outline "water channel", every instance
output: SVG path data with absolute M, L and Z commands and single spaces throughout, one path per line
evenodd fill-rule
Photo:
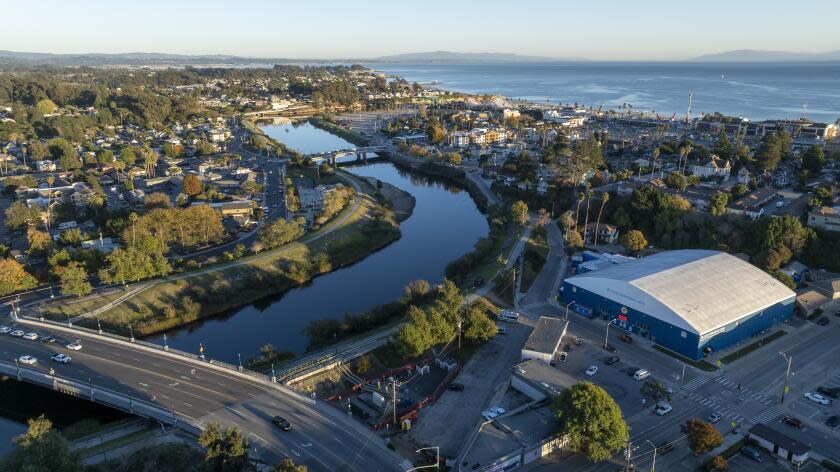
M 434 283 L 441 281 L 447 263 L 471 250 L 478 239 L 489 234 L 487 222 L 467 192 L 438 181 L 405 172 L 388 162 L 344 168 L 355 175 L 374 177 L 410 193 L 417 199 L 413 214 L 401 224 L 402 238 L 353 265 L 317 278 L 309 285 L 295 289 L 279 297 L 246 306 L 230 313 L 168 332 L 167 339 L 170 346 L 194 353 L 202 343 L 209 357 L 236 364 L 240 353 L 243 359 L 257 353 L 260 346 L 271 342 L 277 349 L 301 353 L 305 351 L 308 340 L 301 332 L 311 320 L 343 317 L 345 313 L 356 313 L 400 297 L 406 284 L 413 280 L 424 279 Z M 353 148 L 350 143 L 307 123 L 296 126 L 289 124 L 264 126 L 266 133 L 293 149 L 311 153 Z M 161 342 L 161 338 L 152 338 L 154 342 Z

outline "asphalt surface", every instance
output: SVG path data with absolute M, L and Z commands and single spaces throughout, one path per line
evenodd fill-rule
M 383 439 L 328 405 L 314 405 L 254 380 L 231 376 L 189 360 L 174 359 L 133 347 L 110 343 L 92 336 L 17 324 L 25 331 L 58 337 L 57 343 L 50 344 L 0 334 L 0 358 L 11 362 L 23 355 L 31 355 L 39 359 L 35 369 L 45 372 L 54 369 L 56 375 L 116 391 L 154 403 L 205 424 L 216 420 L 223 425 L 236 425 L 248 435 L 258 457 L 270 465 L 287 456 L 315 471 L 386 471 L 403 470 L 396 456 L 386 449 Z M 292 423 L 293 431 L 283 432 L 269 422 L 274 415 L 282 416 Z M 52 355 L 61 351 L 73 357 L 69 364 L 60 364 L 49 360 Z M 84 347 L 79 351 L 69 351 L 63 346 L 78 339 Z M 11 321 L 2 325 L 16 326 Z

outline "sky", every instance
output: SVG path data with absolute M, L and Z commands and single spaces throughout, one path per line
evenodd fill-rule
M 653 0 L 427 0 L 423 1 L 335 0 L 0 0 L 0 11 L 5 19 L 0 30 L 0 49 L 29 52 L 82 53 L 159 52 L 189 54 L 224 54 L 254 57 L 289 58 L 369 58 L 399 53 L 443 50 L 462 52 L 499 52 L 562 58 L 585 58 L 595 60 L 681 60 L 704 54 L 739 49 L 754 49 L 819 52 L 840 48 L 840 30 L 836 23 L 836 0 L 811 0 L 805 8 L 787 0 L 708 0 L 700 2 Z

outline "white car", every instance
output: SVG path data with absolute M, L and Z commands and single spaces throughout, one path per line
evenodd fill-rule
M 486 421 L 489 421 L 497 417 L 498 415 L 497 413 L 489 409 L 482 412 L 482 415 Z
M 31 333 L 27 333 L 21 337 L 24 339 L 31 340 L 33 341 L 38 339 L 39 335 L 33 332 L 29 332 Z
M 21 364 L 33 365 L 37 363 L 37 358 L 27 355 L 26 355 L 19 357 L 18 360 Z
M 672 406 L 667 403 L 661 403 L 656 407 L 655 411 L 658 415 L 662 416 L 668 413 L 673 410 Z
M 51 358 L 53 361 L 65 364 L 71 362 L 72 358 L 66 354 L 62 353 L 58 353 L 60 354 L 53 355 Z
M 71 343 L 67 345 L 66 344 L 66 348 L 70 350 L 77 351 L 82 349 L 82 345 L 77 341 L 78 342 Z
M 10 335 L 16 337 L 21 337 L 25 334 L 23 330 L 15 330 L 11 332 Z
M 819 394 L 808 392 L 804 394 L 804 397 L 814 402 L 818 403 L 822 405 L 828 405 L 830 404 L 830 400 Z
M 7 334 L 11 332 L 12 330 L 11 328 L 7 326 L 2 326 L 4 327 L 0 327 L 0 334 Z
M 598 372 L 599 368 L 595 365 L 591 365 L 585 372 L 586 376 L 591 377 L 592 377 Z

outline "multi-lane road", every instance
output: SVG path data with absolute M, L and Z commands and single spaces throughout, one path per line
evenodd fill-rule
M 248 435 L 256 456 L 270 464 L 288 456 L 316 471 L 391 471 L 404 469 L 398 458 L 385 447 L 384 440 L 354 420 L 328 405 L 312 402 L 255 379 L 229 374 L 195 360 L 155 352 L 130 344 L 115 343 L 100 337 L 56 327 L 34 326 L 3 321 L 2 325 L 18 326 L 25 331 L 58 337 L 58 341 L 52 344 L 28 340 L 6 334 L 0 335 L 0 358 L 10 363 L 24 355 L 36 356 L 38 363 L 32 368 L 45 372 L 54 369 L 56 375 L 124 394 L 159 405 L 203 425 L 215 421 L 225 425 L 236 425 Z M 292 431 L 284 432 L 275 427 L 270 420 L 277 414 L 292 422 Z M 67 364 L 52 362 L 49 357 L 58 352 L 69 354 L 73 360 Z M 80 351 L 69 351 L 63 346 L 79 339 L 83 347 Z

